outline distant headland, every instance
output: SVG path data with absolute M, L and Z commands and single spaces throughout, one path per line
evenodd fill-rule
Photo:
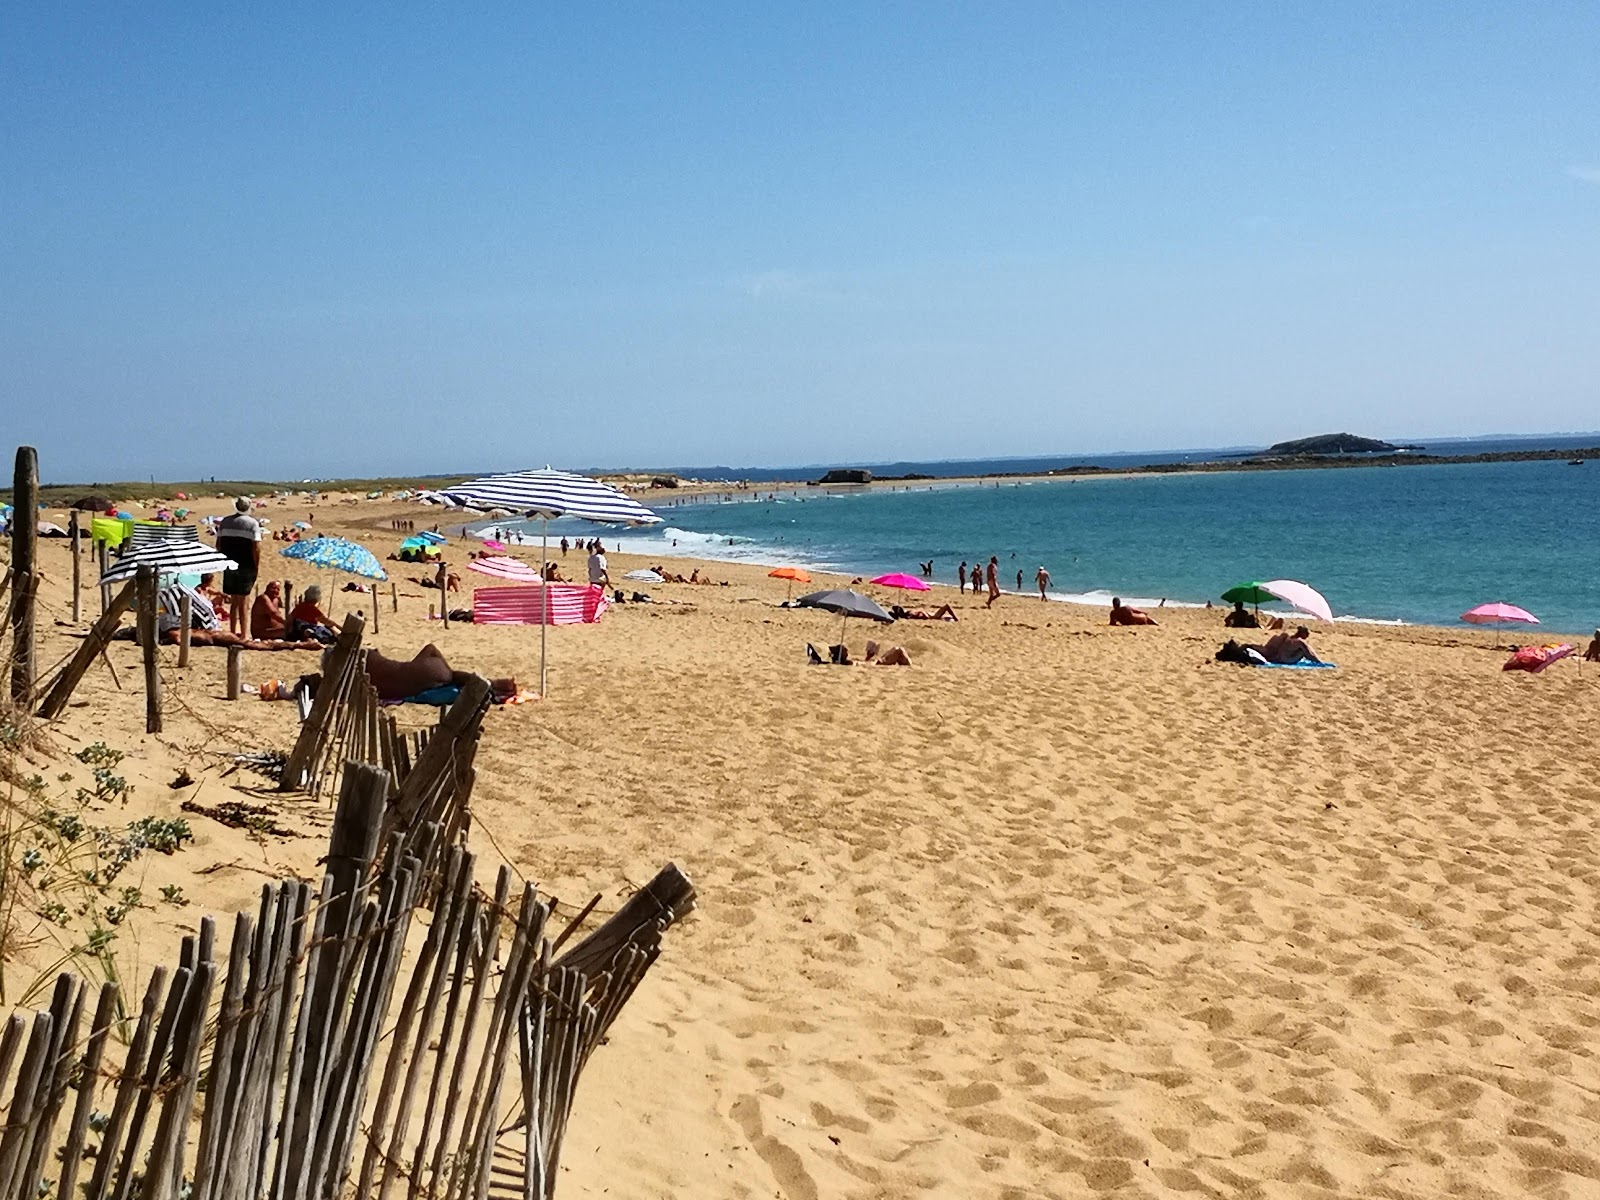
M 1392 453 L 1423 450 L 1423 446 L 1394 444 L 1382 440 L 1363 437 L 1348 433 L 1331 433 L 1280 442 L 1267 448 L 1265 455 L 1338 455 Z

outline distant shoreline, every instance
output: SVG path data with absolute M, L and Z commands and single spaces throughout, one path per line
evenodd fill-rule
M 1254 455 L 1242 458 L 1162 462 L 1112 467 L 1084 464 L 1046 470 L 1000 471 L 951 476 L 920 472 L 877 476 L 865 483 L 821 483 L 815 479 L 758 480 L 698 480 L 681 478 L 677 488 L 653 488 L 637 485 L 651 473 L 635 471 L 593 472 L 595 478 L 633 483 L 637 496 L 670 498 L 715 494 L 732 495 L 807 489 L 853 490 L 922 484 L 945 485 L 1004 480 L 1118 479 L 1134 476 L 1502 463 L 1523 461 L 1600 460 L 1600 445 L 1578 448 L 1500 451 L 1455 455 L 1388 453 L 1353 456 L 1306 455 L 1280 456 Z M 321 493 L 412 490 L 443 490 L 465 477 L 435 475 L 288 481 L 245 480 L 169 481 L 41 484 L 40 500 L 47 507 L 64 507 L 83 493 L 103 493 L 114 501 L 176 499 L 176 492 L 187 492 L 190 499 L 277 491 Z M 0 498 L 11 502 L 10 488 L 0 487 Z
M 1382 454 L 1359 456 L 1254 456 L 1236 460 L 1205 460 L 1110 467 L 1086 464 L 1041 471 L 1003 471 L 972 475 L 942 476 L 917 472 L 878 476 L 865 483 L 825 483 L 805 479 L 749 481 L 694 481 L 645 493 L 666 498 L 717 495 L 731 497 L 792 491 L 803 496 L 806 492 L 879 490 L 924 485 L 931 487 L 969 485 L 990 481 L 1058 481 L 1092 479 L 1115 480 L 1141 476 L 1411 466 L 1488 464 L 1502 462 L 1600 460 L 1600 446 L 1584 448 L 1486 452 L 1460 455 Z

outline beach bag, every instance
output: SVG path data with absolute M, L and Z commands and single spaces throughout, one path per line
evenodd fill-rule
M 1235 663 L 1241 665 L 1255 665 L 1246 648 L 1233 639 L 1229 639 L 1218 651 L 1215 656 L 1215 661 Z

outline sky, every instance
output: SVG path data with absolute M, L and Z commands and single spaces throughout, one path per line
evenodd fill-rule
M 1337 429 L 1390 438 L 1595 430 L 1600 417 L 1600 13 L 1592 4 L 835 4 L 789 6 L 675 3 L 186 6 L 38 4 L 0 8 L 0 435 L 39 446 L 46 480 L 261 478 L 483 471 L 537 466 L 774 465 L 1253 445 Z

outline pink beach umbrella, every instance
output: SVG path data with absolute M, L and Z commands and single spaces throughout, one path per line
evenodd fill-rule
M 1461 615 L 1461 619 L 1467 623 L 1491 625 L 1495 626 L 1497 637 L 1504 624 L 1509 622 L 1518 623 L 1539 624 L 1538 618 L 1524 609 L 1502 601 L 1482 604 L 1471 609 Z
M 508 556 L 488 556 L 470 560 L 467 565 L 470 570 L 497 578 L 522 582 L 537 582 L 541 579 L 538 571 L 532 567 Z
M 902 573 L 892 573 L 873 578 L 871 583 L 882 586 L 913 591 L 929 591 L 929 585 L 922 579 Z
M 1509 622 L 1517 622 L 1535 624 L 1539 623 L 1538 618 L 1522 608 L 1503 602 L 1493 602 L 1479 605 L 1462 614 L 1460 619 L 1473 624 L 1491 624 L 1498 625 Z
M 1297 610 L 1325 621 L 1332 622 L 1333 618 L 1329 604 L 1319 592 L 1304 583 L 1291 580 L 1279 579 L 1259 584 L 1260 589 L 1287 603 Z

